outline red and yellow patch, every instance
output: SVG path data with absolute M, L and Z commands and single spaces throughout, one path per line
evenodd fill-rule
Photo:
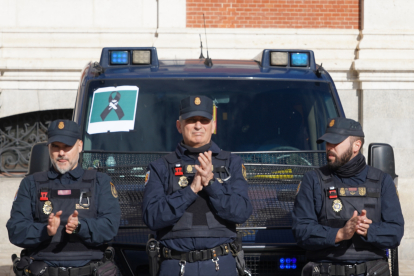
M 118 198 L 118 194 L 114 184 L 111 182 L 110 181 L 111 187 L 111 191 L 112 195 L 116 198 Z
M 150 177 L 150 171 L 148 171 L 145 176 L 145 186 L 148 182 Z
M 247 182 L 247 174 L 245 166 L 242 164 L 242 172 L 243 176 Z

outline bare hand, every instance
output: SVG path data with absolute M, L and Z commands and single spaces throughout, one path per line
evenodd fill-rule
M 358 219 L 358 212 L 355 210 L 352 217 L 349 219 L 343 228 L 339 229 L 336 236 L 335 243 L 337 243 L 344 240 L 348 240 L 352 238 L 356 231 L 357 227 Z
M 203 189 L 203 185 L 201 185 L 201 176 L 197 173 L 199 172 L 197 172 L 193 180 L 193 181 L 190 186 L 194 193 L 196 193 L 196 194 Z
M 77 227 L 79 223 L 78 218 L 78 211 L 75 210 L 69 217 L 67 223 L 65 227 L 66 227 L 66 231 L 68 234 L 72 234 L 73 232 Z
M 360 235 L 365 237 L 367 236 L 367 232 L 370 225 L 371 223 L 372 225 L 372 220 L 371 220 L 366 217 L 366 210 L 362 210 L 360 215 L 358 217 L 357 228 L 356 233 Z
M 201 183 L 204 187 L 208 185 L 210 180 L 214 178 L 214 175 L 212 171 L 212 153 L 213 152 L 209 151 L 208 152 L 200 153 L 198 159 L 200 163 L 200 166 L 196 165 L 195 164 L 196 171 L 197 169 L 197 174 L 201 176 Z
M 57 214 L 52 213 L 49 215 L 47 228 L 47 232 L 49 236 L 53 236 L 56 234 L 57 230 L 60 225 L 60 217 L 62 213 L 62 210 L 61 210 L 56 213 Z

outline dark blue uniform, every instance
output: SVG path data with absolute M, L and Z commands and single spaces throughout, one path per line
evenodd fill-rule
M 298 245 L 308 250 L 315 250 L 340 246 L 334 243 L 339 228 L 332 228 L 318 223 L 318 216 L 321 212 L 323 200 L 318 175 L 313 171 L 305 174 L 296 198 L 292 215 L 293 219 L 292 229 Z M 367 244 L 371 244 L 380 249 L 384 249 L 394 248 L 398 246 L 402 238 L 404 230 L 404 221 L 398 197 L 396 192 L 396 188 L 390 175 L 384 173 L 381 182 L 381 222 L 373 222 L 368 229 L 367 237 L 361 237 Z M 350 186 L 357 187 L 366 181 L 368 170 L 368 165 L 362 171 L 354 176 L 347 178 L 341 178 L 334 174 L 333 177 Z M 323 262 L 328 260 L 318 260 L 318 262 Z M 367 219 L 371 215 L 367 212 Z
M 181 218 L 188 207 L 197 199 L 198 195 L 194 193 L 189 185 L 167 196 L 167 191 L 169 183 L 169 173 L 165 161 L 161 158 L 149 165 L 150 176 L 146 185 L 143 206 L 143 219 L 150 229 L 157 231 L 169 226 L 173 225 Z M 240 157 L 235 155 L 230 155 L 229 166 L 229 170 L 231 174 L 231 178 L 228 182 L 221 183 L 217 180 L 209 186 L 202 189 L 208 194 L 208 200 L 217 216 L 229 222 L 236 224 L 243 223 L 248 219 L 252 212 L 252 207 L 248 195 L 248 184 L 243 176 L 242 169 L 242 161 Z M 161 243 L 165 246 L 176 251 L 185 252 L 212 248 L 222 244 L 231 242 L 234 239 L 230 237 L 209 237 L 199 238 L 179 238 L 162 240 Z M 230 255 L 219 257 L 220 270 L 216 272 L 214 264 L 210 260 L 186 264 L 186 272 L 190 275 L 236 275 L 236 268 L 234 258 Z M 177 260 L 164 260 L 160 270 L 160 275 L 178 275 L 180 268 Z M 186 154 L 186 149 L 179 143 L 176 149 L 177 156 L 184 162 L 194 162 L 199 165 L 199 162 Z M 219 153 L 220 149 L 213 141 L 210 148 L 213 154 Z
M 32 175 L 23 179 L 21 183 L 15 200 L 12 207 L 11 216 L 6 226 L 8 230 L 10 240 L 14 245 L 25 248 L 34 248 L 38 246 L 42 243 L 51 239 L 47 232 L 46 224 L 35 222 L 33 218 L 36 211 L 36 204 L 37 196 L 36 185 Z M 72 235 L 77 235 L 82 239 L 85 244 L 95 247 L 110 241 L 117 233 L 120 222 L 121 213 L 118 199 L 114 197 L 111 191 L 110 179 L 107 174 L 97 173 L 95 196 L 96 201 L 97 218 L 79 218 L 81 225 L 79 233 Z M 79 181 L 82 177 L 84 170 L 78 165 L 75 169 L 68 172 L 63 175 L 59 174 L 52 168 L 47 172 L 48 178 L 69 188 L 71 184 Z M 90 260 L 84 260 L 80 261 L 46 261 L 50 266 L 70 267 L 78 267 L 87 264 Z M 67 221 L 68 217 L 60 217 L 61 221 Z M 53 210 L 54 214 L 60 210 Z

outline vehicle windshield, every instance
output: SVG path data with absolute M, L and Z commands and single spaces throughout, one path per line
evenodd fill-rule
M 176 121 L 179 116 L 179 108 L 181 99 L 193 95 L 204 95 L 214 100 L 216 107 L 217 130 L 211 139 L 223 149 L 234 152 L 265 151 L 310 150 L 324 150 L 324 144 L 317 144 L 316 140 L 323 134 L 329 118 L 339 116 L 328 82 L 301 81 L 294 80 L 232 79 L 176 79 L 152 79 L 116 80 L 94 81 L 90 83 L 86 113 L 84 139 L 84 151 L 101 150 L 115 152 L 162 152 L 173 151 L 182 138 L 176 127 Z M 122 113 L 126 113 L 133 102 L 135 120 L 132 124 L 129 131 L 109 130 L 102 133 L 89 134 L 91 129 L 90 123 L 91 105 L 102 111 L 101 117 L 92 114 L 96 120 L 107 121 L 106 115 L 119 125 L 122 121 L 116 122 L 118 113 L 118 106 L 124 109 Z M 103 89 L 109 90 L 117 85 L 138 87 L 136 106 L 135 99 L 121 93 L 113 93 L 98 105 L 98 96 L 94 101 L 94 94 Z M 111 103 L 115 104 L 113 109 L 103 115 L 105 110 Z

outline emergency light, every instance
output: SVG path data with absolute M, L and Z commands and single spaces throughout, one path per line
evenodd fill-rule
M 139 64 L 143 65 L 146 64 L 150 64 L 151 58 L 151 52 L 148 50 L 134 50 L 133 52 L 132 50 L 133 56 L 132 64 Z
M 307 67 L 308 65 L 308 54 L 306 53 L 291 53 L 291 66 L 294 67 Z
M 128 65 L 129 55 L 128 51 L 112 51 L 110 55 L 110 59 L 111 59 L 110 63 L 113 65 Z
M 280 67 L 289 68 L 307 69 L 316 70 L 316 65 L 313 51 L 309 50 L 295 50 L 269 49 L 265 49 L 254 58 L 255 61 L 258 62 L 263 69 L 268 69 Z
M 296 265 L 297 259 L 295 258 L 280 258 L 279 263 L 279 268 L 282 269 L 296 269 L 297 267 L 297 263 Z
M 158 68 L 159 64 L 158 59 L 157 52 L 155 47 L 108 47 L 102 49 L 101 58 L 99 63 L 103 68 L 123 66 L 148 66 L 148 65 L 152 68 Z

